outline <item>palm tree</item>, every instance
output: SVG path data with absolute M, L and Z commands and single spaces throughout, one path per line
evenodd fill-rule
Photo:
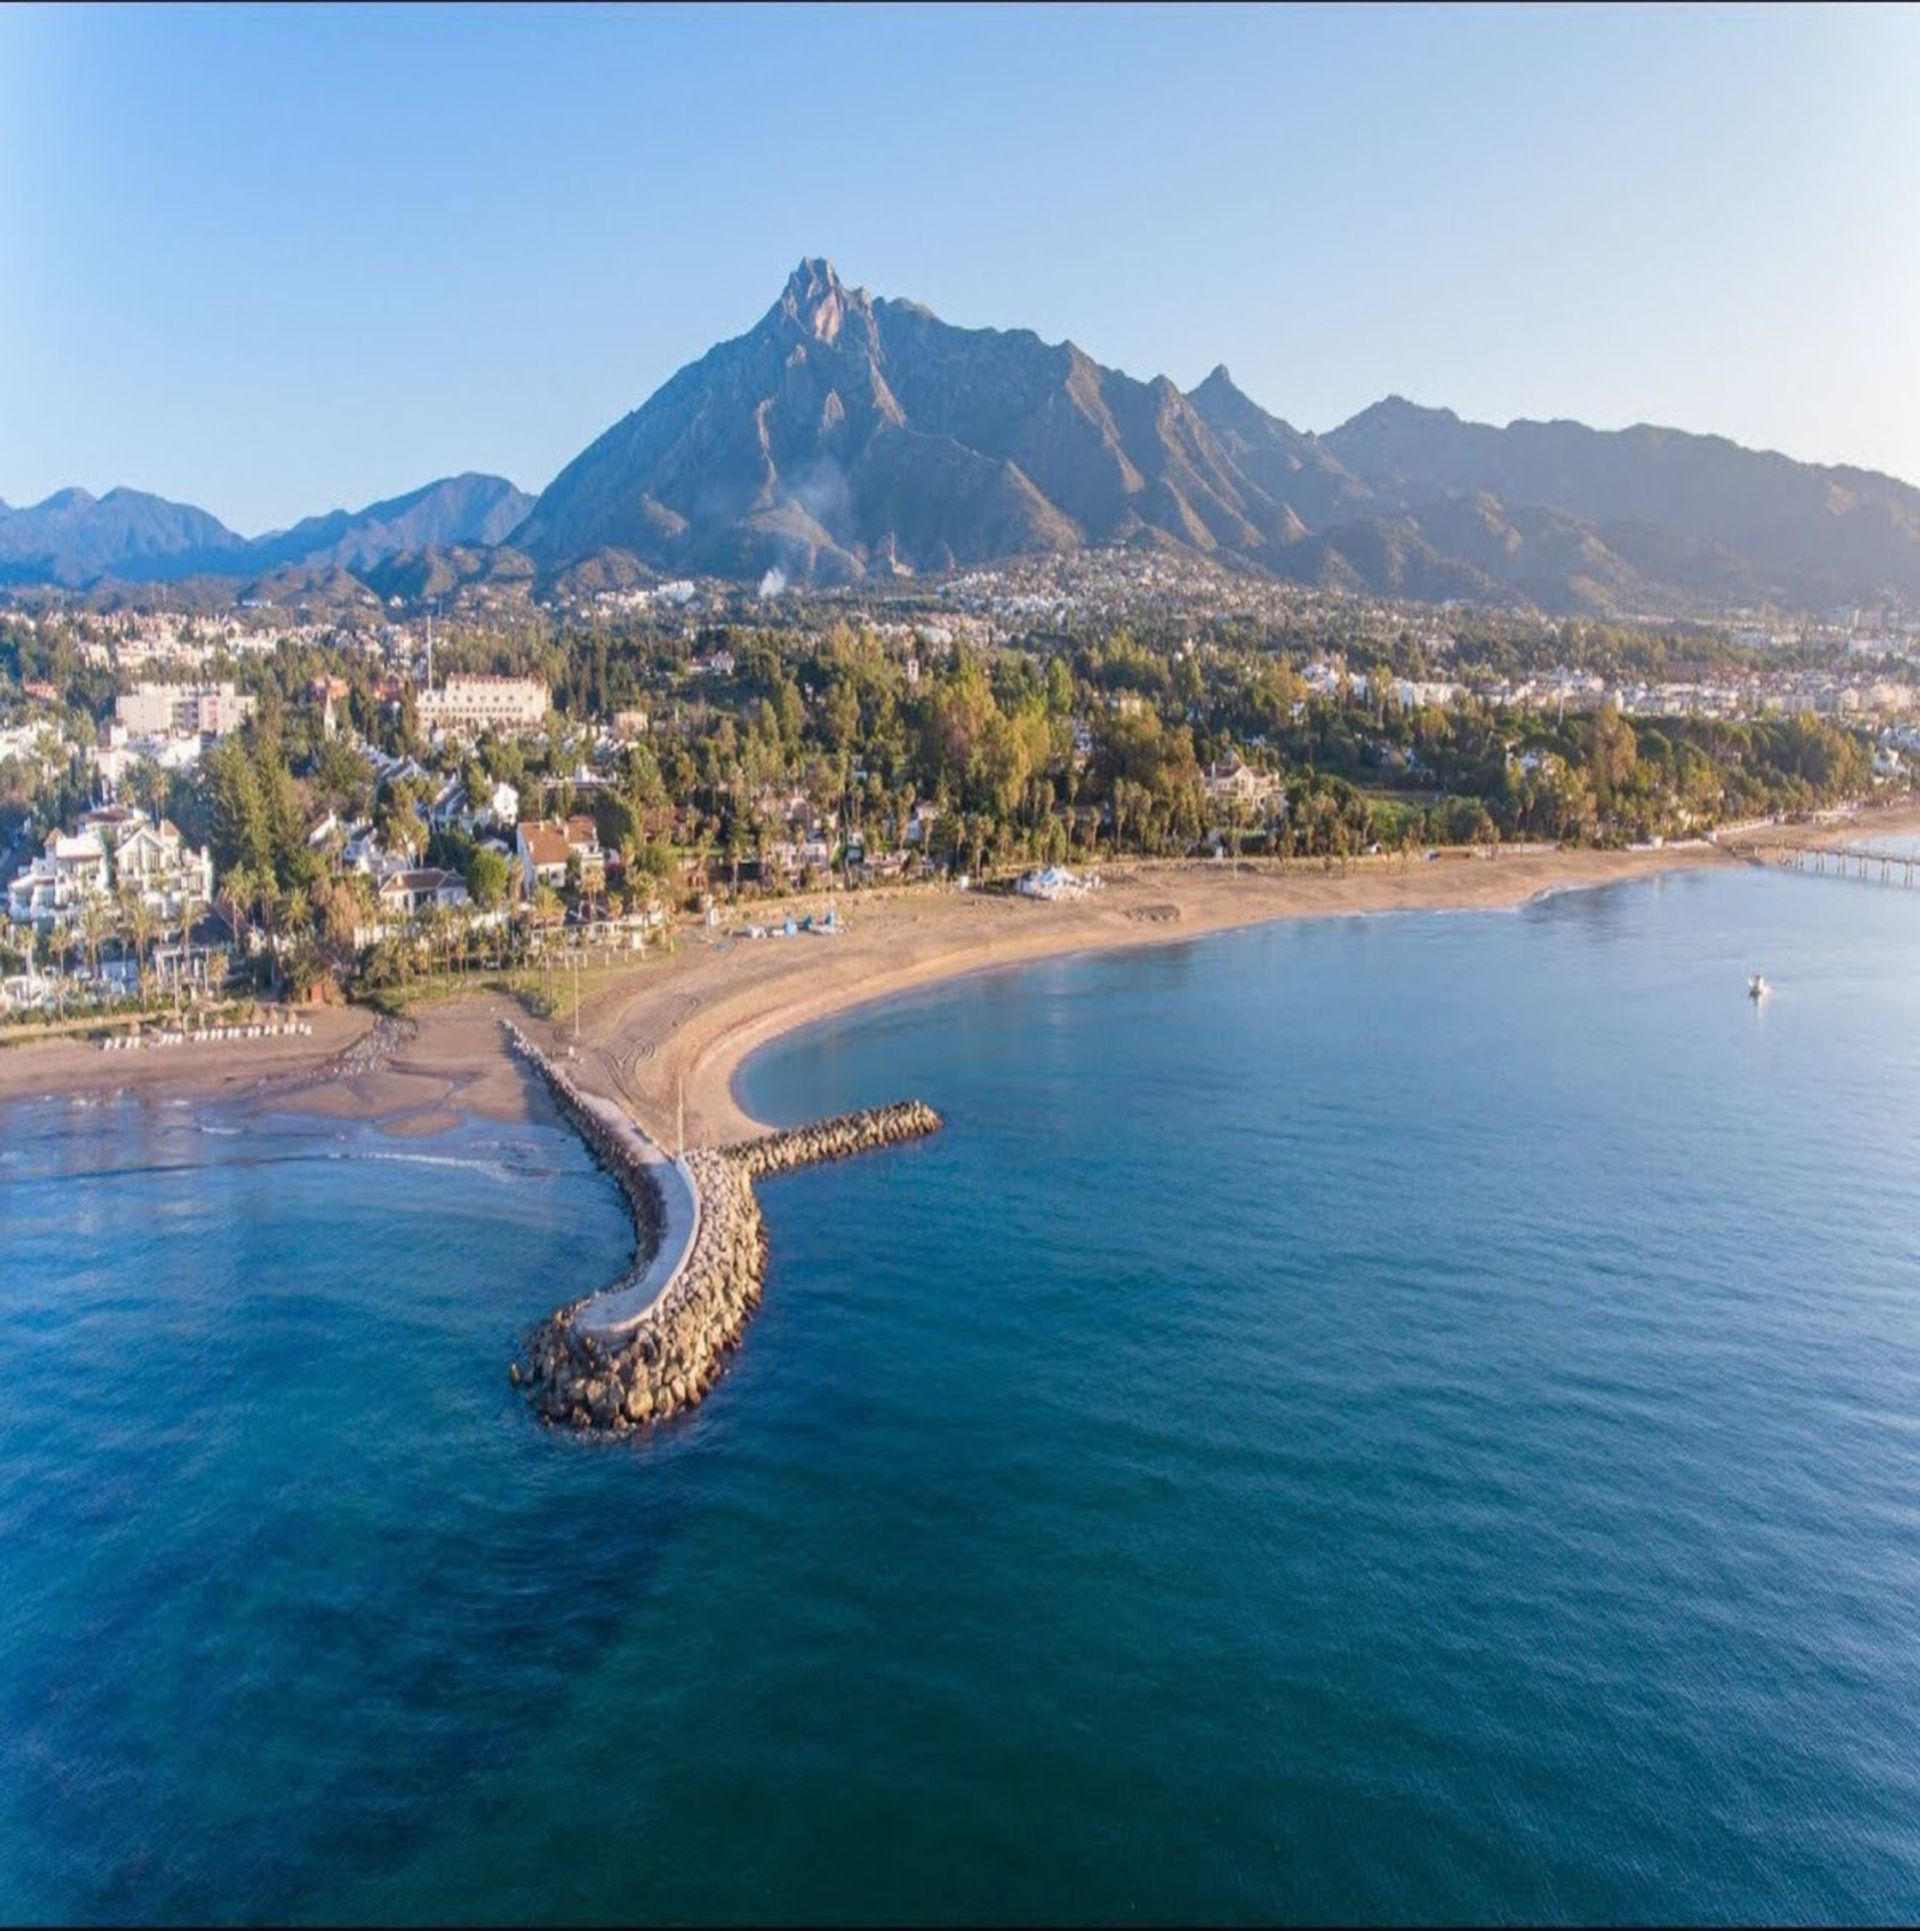
M 158 915 L 146 897 L 136 890 L 125 889 L 122 895 L 122 919 L 134 945 L 137 980 L 140 1003 L 144 1008 L 147 994 L 147 966 L 150 950 L 159 930 L 160 922 Z
M 251 870 L 243 864 L 237 864 L 228 870 L 220 882 L 218 897 L 224 900 L 224 912 L 236 939 L 243 940 L 249 921 L 248 913 L 258 890 L 257 882 Z
M 279 900 L 280 933 L 274 945 L 274 967 L 276 978 L 286 979 L 280 964 L 290 951 L 298 954 L 311 936 L 315 909 L 307 891 L 299 885 L 289 887 Z M 304 964 L 298 969 L 304 978 Z M 304 991 L 304 983 L 297 990 Z
M 469 903 L 454 910 L 453 921 L 458 947 L 459 969 L 463 979 L 471 974 L 473 957 L 478 932 L 478 908 Z
M 83 941 L 78 930 L 70 924 L 59 930 L 52 944 L 60 962 L 61 972 L 59 1010 L 63 1019 L 66 1013 L 71 969 L 75 955 L 82 949 Z
M 112 920 L 105 900 L 89 893 L 81 902 L 79 913 L 79 929 L 83 939 L 89 962 L 90 974 L 98 987 L 101 942 L 111 932 Z
M 452 918 L 446 908 L 436 905 L 424 909 L 420 922 L 430 958 L 436 970 L 450 973 L 452 942 L 454 934 Z

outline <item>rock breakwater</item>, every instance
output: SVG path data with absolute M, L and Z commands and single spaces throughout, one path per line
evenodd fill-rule
M 933 1109 L 916 1101 L 867 1110 L 757 1137 L 731 1147 L 691 1150 L 677 1164 L 693 1195 L 694 1210 L 687 1244 L 650 1304 L 614 1323 L 595 1318 L 653 1267 L 666 1217 L 654 1169 L 661 1161 L 622 1113 L 579 1089 L 571 1075 L 510 1026 L 514 1048 L 542 1074 L 560 1107 L 632 1202 L 640 1241 L 634 1265 L 621 1282 L 574 1302 L 538 1324 L 512 1372 L 544 1419 L 559 1425 L 614 1433 L 648 1427 L 695 1406 L 720 1377 L 762 1295 L 767 1255 L 764 1226 L 752 1188 L 753 1180 L 826 1160 L 844 1158 L 926 1137 L 942 1124 Z

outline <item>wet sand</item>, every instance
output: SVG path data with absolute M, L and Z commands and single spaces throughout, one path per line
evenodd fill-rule
M 300 1017 L 312 1027 L 311 1037 L 294 1036 L 108 1053 L 96 1042 L 75 1038 L 14 1044 L 0 1049 L 0 1102 L 49 1094 L 102 1097 L 115 1093 L 164 1093 L 170 1097 L 216 1097 L 224 1101 L 252 1099 L 270 1093 L 292 1094 L 318 1078 L 330 1077 L 333 1062 L 370 1033 L 374 1015 L 363 1010 L 303 1009 Z
M 364 1036 L 364 1050 L 357 1059 L 350 1053 L 317 1080 L 289 1092 L 262 1091 L 255 1103 L 281 1111 L 374 1121 L 381 1131 L 400 1137 L 425 1137 L 454 1128 L 469 1117 L 517 1122 L 547 1106 L 520 1064 L 504 1051 L 502 1020 L 527 1021 L 517 1001 L 493 994 L 425 1004 L 417 1017 L 383 1021 Z

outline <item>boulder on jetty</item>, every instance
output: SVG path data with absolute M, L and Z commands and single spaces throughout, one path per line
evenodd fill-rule
M 628 1195 L 640 1237 L 634 1266 L 621 1282 L 580 1299 L 540 1322 L 527 1341 L 526 1359 L 511 1370 L 542 1418 L 557 1425 L 607 1432 L 628 1432 L 657 1424 L 696 1405 L 717 1381 L 762 1295 L 767 1255 L 764 1225 L 750 1184 L 757 1178 L 905 1143 L 934 1133 L 942 1123 L 932 1108 L 917 1100 L 865 1110 L 721 1148 L 690 1151 L 678 1163 L 694 1197 L 694 1223 L 687 1249 L 652 1303 L 635 1319 L 603 1332 L 593 1324 L 595 1302 L 644 1276 L 660 1243 L 665 1221 L 660 1187 L 647 1163 L 578 1089 L 570 1075 L 510 1025 L 513 1048 L 542 1074 L 562 1111 Z

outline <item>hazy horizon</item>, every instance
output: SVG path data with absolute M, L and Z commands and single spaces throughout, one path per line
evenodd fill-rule
M 754 323 L 801 255 L 826 254 L 849 283 L 923 302 L 951 322 L 1069 337 L 1102 363 L 1193 387 L 1220 361 L 1264 408 L 1321 433 L 1391 392 L 1480 421 L 1570 417 L 1606 429 L 1645 421 L 1920 481 L 1920 406 L 1900 325 L 1920 287 L 1899 215 L 1920 177 L 1920 135 L 1900 110 L 1920 76 L 1920 20 L 1906 11 L 1506 11 L 728 10 L 64 11 L 0 12 L 0 257 L 15 292 L 0 313 L 0 499 L 20 507 L 63 487 L 131 486 L 204 507 L 249 536 L 467 469 L 502 474 L 531 492 L 684 364 Z

